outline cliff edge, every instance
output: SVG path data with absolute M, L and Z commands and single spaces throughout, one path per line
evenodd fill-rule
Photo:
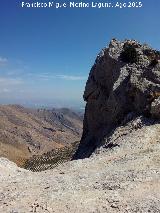
M 110 42 L 109 47 L 103 49 L 97 57 L 95 63 L 91 69 L 84 93 L 84 100 L 87 101 L 85 111 L 83 133 L 80 145 L 73 159 L 87 158 L 92 154 L 96 148 L 101 146 L 104 142 L 104 138 L 111 133 L 113 129 L 130 119 L 130 120 L 137 116 L 141 115 L 145 117 L 156 119 L 160 119 L 160 52 L 151 48 L 145 44 L 141 44 L 134 40 L 126 40 L 122 42 L 114 39 Z

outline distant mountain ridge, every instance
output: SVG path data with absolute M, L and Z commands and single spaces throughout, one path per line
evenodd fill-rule
M 50 110 L 46 109 L 31 109 L 18 105 L 0 105 L 0 157 L 6 157 L 15 162 L 19 165 L 19 162 L 23 159 L 27 159 L 34 155 L 40 155 L 44 153 L 58 148 L 62 148 L 80 140 L 81 135 L 82 131 L 82 117 L 75 112 L 69 109 L 64 108 L 60 109 L 55 109 Z
M 44 120 L 52 125 L 56 124 L 59 128 L 71 130 L 74 133 L 79 134 L 77 135 L 81 134 L 81 123 L 76 123 L 76 126 L 75 123 L 77 120 L 82 122 L 82 117 L 76 113 L 67 108 L 63 108 L 59 109 L 54 108 L 50 110 L 48 109 L 39 109 L 34 111 L 35 115 L 36 115 L 40 118 Z

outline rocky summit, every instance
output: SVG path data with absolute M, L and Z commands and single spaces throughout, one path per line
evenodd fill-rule
M 160 114 L 160 53 L 147 45 L 143 45 L 133 40 L 126 40 L 123 42 L 113 39 L 107 48 L 103 49 L 97 58 L 94 65 L 91 70 L 86 86 L 83 98 L 87 101 L 84 119 L 83 135 L 79 146 L 74 156 L 75 161 L 65 162 L 53 169 L 40 172 L 36 172 L 28 171 L 19 167 L 5 158 L 0 158 L 0 213 L 25 213 L 32 212 L 43 213 L 47 212 L 54 213 L 84 213 L 156 213 L 160 213 Z M 43 114 L 38 115 L 48 119 L 48 113 Z
M 102 145 L 104 136 L 105 138 L 112 130 L 123 122 L 127 117 L 131 119 L 136 115 L 141 115 L 152 118 L 159 119 L 160 117 L 160 52 L 151 48 L 145 44 L 141 44 L 134 40 L 126 40 L 122 42 L 114 39 L 110 42 L 109 47 L 103 49 L 97 57 L 95 63 L 91 69 L 84 93 L 84 100 L 87 102 L 85 112 L 83 134 L 79 148 L 74 158 L 75 159 L 89 157 L 96 148 Z

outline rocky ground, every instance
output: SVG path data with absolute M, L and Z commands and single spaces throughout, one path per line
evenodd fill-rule
M 97 150 L 90 158 L 86 159 L 68 162 L 52 170 L 45 171 L 40 173 L 35 173 L 19 168 L 13 163 L 4 158 L 0 158 L 0 212 L 6 213 L 51 212 L 66 212 L 70 213 L 87 212 L 85 213 L 102 212 L 114 213 L 121 212 L 140 212 L 145 213 L 149 212 L 156 213 L 160 212 L 160 150 L 160 123 L 151 121 L 142 117 L 138 117 L 124 125 L 120 126 L 113 131 L 109 138 L 104 141 L 105 145 Z

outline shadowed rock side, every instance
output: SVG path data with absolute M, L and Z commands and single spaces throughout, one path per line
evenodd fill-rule
M 103 144 L 103 138 L 109 134 L 116 126 L 120 125 L 124 118 L 128 117 L 132 118 L 137 115 L 141 115 L 153 118 L 160 119 L 160 52 L 152 49 L 146 44 L 143 45 L 134 40 L 126 40 L 122 42 L 115 39 L 113 39 L 110 43 L 108 48 L 104 48 L 97 57 L 95 63 L 91 69 L 84 93 L 84 100 L 87 101 L 85 111 L 83 133 L 80 145 L 73 159 L 76 159 L 88 157 L 93 153 L 95 149 Z

